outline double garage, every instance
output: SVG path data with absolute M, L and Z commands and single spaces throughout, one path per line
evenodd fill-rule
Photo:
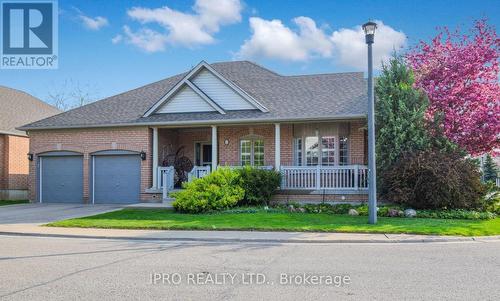
M 89 203 L 98 204 L 135 203 L 140 202 L 141 160 L 139 153 L 127 151 L 108 150 L 90 154 L 88 162 Z M 38 154 L 37 171 L 38 201 L 42 203 L 84 203 L 84 166 L 85 162 L 83 154 L 69 151 L 58 151 Z

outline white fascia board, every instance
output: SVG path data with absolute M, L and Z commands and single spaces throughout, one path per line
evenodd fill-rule
M 27 137 L 29 136 L 25 133 L 21 133 L 17 132 L 9 131 L 0 130 L 0 136 L 1 134 L 5 135 L 16 136 L 23 137 Z M 18 129 L 17 127 L 16 129 Z
M 325 116 L 312 117 L 266 118 L 234 119 L 216 120 L 165 121 L 149 122 L 136 122 L 124 123 L 106 124 L 84 125 L 54 126 L 49 126 L 33 128 L 22 128 L 23 130 L 32 131 L 43 130 L 66 129 L 98 128 L 127 127 L 155 126 L 159 127 L 168 126 L 198 126 L 219 125 L 223 125 L 257 123 L 273 124 L 278 122 L 283 123 L 306 122 L 317 121 L 317 122 L 340 121 L 346 121 L 360 119 L 365 119 L 367 118 L 366 114 L 353 114 L 351 115 Z

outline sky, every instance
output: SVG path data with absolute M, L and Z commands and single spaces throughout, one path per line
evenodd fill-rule
M 464 0 L 346 1 L 299 1 L 212 0 L 154 1 L 110 0 L 106 1 L 88 0 L 59 0 L 59 67 L 55 70 L 0 70 L 0 84 L 25 91 L 49 103 L 53 102 L 54 95 L 69 95 L 76 90 L 83 91 L 91 100 L 105 98 L 188 70 L 203 60 L 210 62 L 238 60 L 252 60 L 283 75 L 364 71 L 366 67 L 366 47 L 360 25 L 370 19 L 380 24 L 375 36 L 374 52 L 375 69 L 395 51 L 403 52 L 413 47 L 421 40 L 428 41 L 437 33 L 436 28 L 445 26 L 466 29 L 477 19 L 486 17 L 489 24 L 500 27 L 500 0 L 468 1 Z

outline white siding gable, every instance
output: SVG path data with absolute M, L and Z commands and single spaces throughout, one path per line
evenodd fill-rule
M 184 85 L 176 94 L 172 96 L 168 102 L 159 108 L 158 113 L 171 113 L 194 112 L 202 112 L 215 111 L 215 109 L 202 98 L 194 91 L 188 86 Z
M 226 84 L 214 75 L 211 72 L 204 68 L 191 80 L 195 85 L 224 110 L 242 110 L 257 109 L 253 105 L 242 97 Z

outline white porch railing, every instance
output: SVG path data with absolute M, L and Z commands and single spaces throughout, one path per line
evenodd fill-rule
M 361 165 L 347 165 L 345 166 L 281 166 L 281 189 L 296 190 L 366 190 L 368 187 L 368 170 L 367 166 Z M 158 188 L 162 189 L 164 199 L 174 187 L 174 169 L 171 165 L 170 167 L 158 167 Z M 188 174 L 188 181 L 208 175 L 211 171 L 211 166 L 195 166 Z M 258 168 L 272 170 L 273 166 L 263 166 Z M 243 168 L 240 166 L 227 166 L 234 169 Z
M 321 190 L 325 189 L 346 190 L 350 190 L 367 189 L 368 185 L 368 170 L 366 166 L 360 165 L 348 165 L 344 166 L 282 166 L 281 169 L 282 178 L 281 185 L 281 189 Z
M 195 179 L 204 177 L 205 176 L 211 173 L 211 167 L 209 166 L 194 166 L 192 170 L 188 173 L 188 181 L 190 182 Z
M 158 188 L 163 188 L 164 180 L 168 181 L 167 182 L 167 187 L 169 190 L 173 189 L 174 181 L 174 175 L 175 171 L 173 166 L 169 166 L 165 167 L 158 167 L 157 174 L 158 172 L 157 180 L 158 178 L 158 182 L 157 184 Z
M 170 191 L 174 189 L 175 175 L 175 170 L 173 166 L 169 166 L 165 167 L 157 167 L 157 187 L 162 190 L 163 198 L 165 199 Z M 188 174 L 188 180 L 190 181 L 195 178 L 200 178 L 210 173 L 210 166 L 195 166 Z
M 172 166 L 169 166 L 165 167 L 158 167 L 157 172 L 157 187 L 162 190 L 164 200 L 167 196 L 169 190 L 170 192 L 174 187 L 174 167 Z

